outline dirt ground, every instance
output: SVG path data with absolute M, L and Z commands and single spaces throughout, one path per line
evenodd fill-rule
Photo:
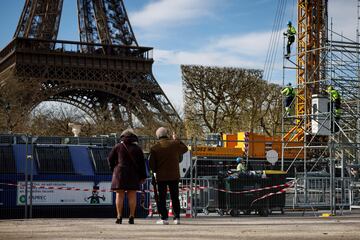
M 156 218 L 139 219 L 135 219 L 135 225 L 129 225 L 126 218 L 121 226 L 114 223 L 115 219 L 36 219 L 24 221 L 25 220 L 0 220 L 0 239 L 105 239 L 216 239 L 249 239 L 253 240 L 262 239 L 292 239 L 360 239 L 360 212 L 357 213 L 346 213 L 340 216 L 326 217 L 320 217 L 308 212 L 304 217 L 300 214 L 291 213 L 283 215 L 275 214 L 268 217 L 250 216 L 243 216 L 235 217 L 225 216 L 221 217 L 216 215 L 210 216 L 200 216 L 194 219 L 182 219 L 181 225 L 174 225 L 170 220 L 170 225 L 155 225 Z

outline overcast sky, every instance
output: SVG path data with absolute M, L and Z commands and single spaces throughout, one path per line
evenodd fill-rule
M 154 54 L 155 62 L 153 70 L 155 77 L 173 104 L 177 108 L 182 107 L 182 86 L 180 68 L 180 64 L 196 64 L 216 66 L 225 66 L 263 69 L 276 11 L 279 0 L 124 0 L 135 35 L 139 44 L 143 46 L 154 47 Z M 333 30 L 354 39 L 357 25 L 357 0 L 329 0 L 329 22 L 332 18 Z M 1 0 L 0 17 L 0 48 L 4 47 L 11 40 L 24 4 L 25 0 Z M 64 0 L 64 7 L 58 39 L 71 40 L 79 40 L 78 34 L 76 0 Z M 296 0 L 287 0 L 286 11 L 283 24 L 285 29 L 287 21 L 291 20 L 296 23 Z M 282 83 L 282 53 L 278 52 L 272 81 Z M 291 73 L 286 73 L 286 81 L 296 81 Z M 282 51 L 282 40 L 278 48 Z

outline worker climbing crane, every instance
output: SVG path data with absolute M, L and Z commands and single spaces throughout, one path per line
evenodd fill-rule
M 287 39 L 287 44 L 286 48 L 287 52 L 285 55 L 286 58 L 289 59 L 291 54 L 291 46 L 294 42 L 295 40 L 296 30 L 294 26 L 293 26 L 291 21 L 289 21 L 287 25 L 288 27 L 286 32 L 284 32 L 284 35 L 287 36 L 288 40 Z
M 302 0 L 298 0 L 297 9 L 298 13 L 297 34 L 297 44 L 296 61 L 295 65 L 297 78 L 296 83 L 295 111 L 296 125 L 285 133 L 283 140 L 287 142 L 306 142 L 305 135 L 306 132 L 311 132 L 311 118 L 309 117 L 312 113 L 312 96 L 321 93 L 320 84 L 324 68 L 324 66 L 321 58 L 323 49 L 326 41 L 326 36 L 327 0 L 318 0 L 314 1 Z M 287 33 L 288 38 L 286 58 L 288 58 L 296 32 L 295 27 L 290 24 L 289 23 Z
M 285 108 L 285 112 L 286 116 L 290 116 L 290 112 L 291 106 L 293 102 L 295 96 L 295 92 L 293 88 L 291 83 L 288 83 L 286 87 L 282 89 L 281 93 L 285 96 L 284 102 Z

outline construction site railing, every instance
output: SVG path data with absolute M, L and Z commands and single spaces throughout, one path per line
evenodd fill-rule
M 201 179 L 181 178 L 179 182 L 179 194 L 180 208 L 182 213 L 191 214 L 192 217 L 196 217 L 198 213 L 206 212 L 209 206 L 211 199 L 210 192 L 211 190 L 208 179 Z M 154 189 L 150 178 L 148 178 L 144 185 L 144 189 L 149 189 L 146 199 L 150 206 L 143 206 L 144 209 L 149 210 L 149 214 L 151 217 L 155 214 L 159 214 L 158 211 L 155 199 Z M 169 210 L 171 205 L 170 203 L 171 199 L 169 194 L 167 197 L 167 206 Z
M 287 193 L 288 197 L 287 198 L 292 200 L 292 208 L 317 208 L 329 209 L 331 202 L 331 194 L 330 177 L 308 177 L 304 178 L 295 178 L 295 183 L 292 189 Z M 349 207 L 351 203 L 350 199 L 351 195 L 351 182 L 352 182 L 350 178 L 335 178 L 334 185 L 335 191 L 334 189 L 336 207 L 340 209 Z

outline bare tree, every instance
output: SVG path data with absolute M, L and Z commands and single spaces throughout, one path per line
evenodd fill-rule
M 204 136 L 205 133 L 212 132 L 234 132 L 241 131 L 264 132 L 269 135 L 273 135 L 276 131 L 280 116 L 278 116 L 281 111 L 281 100 L 280 89 L 277 85 L 269 84 L 262 79 L 262 71 L 251 69 L 210 67 L 198 66 L 193 65 L 189 66 L 181 65 L 182 72 L 185 102 L 184 115 L 185 113 L 185 123 L 188 136 Z
M 29 95 L 31 91 L 32 86 L 30 82 L 20 82 L 15 78 L 13 78 L 13 72 L 12 70 L 8 72 L 3 72 L 1 78 L 2 79 L 0 87 L 0 131 L 9 133 L 18 132 L 25 132 L 27 128 L 28 116 L 30 110 L 27 103 L 32 96 Z

